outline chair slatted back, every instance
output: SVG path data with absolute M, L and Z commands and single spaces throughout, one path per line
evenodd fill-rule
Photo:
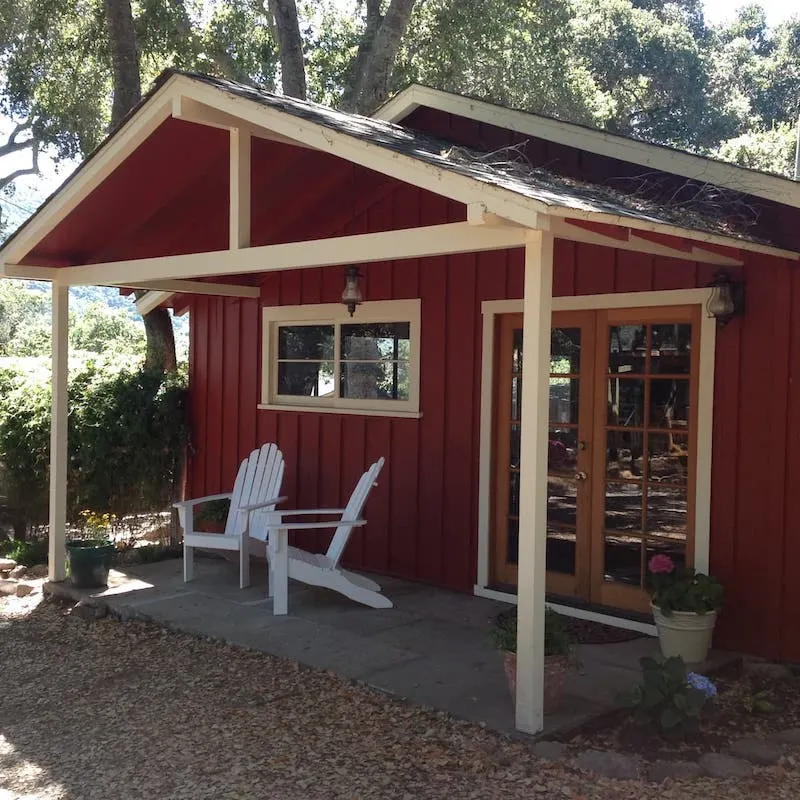
M 241 463 L 233 489 L 231 503 L 225 530 L 225 535 L 237 535 L 241 533 L 245 520 L 244 515 L 238 513 L 238 509 L 244 506 L 255 504 L 279 496 L 285 467 L 283 456 L 275 443 L 269 443 L 254 451 Z M 271 505 L 262 510 L 250 513 L 249 535 L 264 540 L 266 536 L 268 518 L 267 513 L 274 510 L 275 506 Z
M 378 476 L 386 460 L 382 457 L 366 470 L 359 480 L 348 502 L 342 517 L 343 522 L 359 519 L 372 489 L 376 484 Z M 353 528 L 340 526 L 336 530 L 332 539 L 326 555 L 331 561 L 333 567 L 337 565 L 346 547 Z

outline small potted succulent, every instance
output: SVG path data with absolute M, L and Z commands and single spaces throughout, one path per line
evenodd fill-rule
M 110 537 L 111 527 L 116 518 L 113 514 L 99 514 L 90 510 L 83 510 L 80 515 L 84 518 L 83 537 L 67 542 L 66 546 L 69 571 L 71 582 L 77 588 L 101 588 L 107 585 L 108 577 L 115 547 Z
M 658 554 L 651 558 L 648 565 L 652 589 L 651 605 L 662 651 L 665 657 L 681 657 L 685 663 L 699 663 L 706 659 L 711 643 L 718 612 L 723 602 L 723 587 L 715 577 L 696 572 L 693 568 L 677 566 L 668 555 Z
M 562 698 L 564 681 L 573 664 L 574 640 L 565 627 L 562 617 L 550 609 L 545 610 L 545 667 L 544 690 L 544 713 L 552 713 L 558 710 Z M 517 658 L 517 617 L 515 608 L 512 614 L 504 613 L 499 616 L 492 634 L 495 643 L 503 655 L 505 671 L 512 697 L 516 696 Z

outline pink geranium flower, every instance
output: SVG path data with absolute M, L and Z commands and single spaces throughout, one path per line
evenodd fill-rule
M 673 572 L 675 568 L 675 564 L 669 556 L 662 554 L 656 554 L 650 560 L 648 566 L 650 571 L 654 574 L 668 574 Z

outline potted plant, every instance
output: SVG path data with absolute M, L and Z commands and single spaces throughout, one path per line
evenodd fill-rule
M 573 637 L 567 631 L 561 616 L 550 609 L 545 609 L 545 666 L 544 689 L 544 713 L 552 713 L 558 710 L 562 698 L 564 681 L 572 666 L 574 643 Z M 493 639 L 503 655 L 505 671 L 512 697 L 516 696 L 517 656 L 517 617 L 515 608 L 512 614 L 501 614 L 492 633 Z
M 108 576 L 115 547 L 110 538 L 110 530 L 116 516 L 107 513 L 100 515 L 86 509 L 80 513 L 84 520 L 83 537 L 67 542 L 67 558 L 71 583 L 77 588 L 101 588 L 107 585 Z
M 669 556 L 659 553 L 651 558 L 648 565 L 653 590 L 651 604 L 662 652 L 665 657 L 681 657 L 685 663 L 696 663 L 704 661 L 710 648 L 718 611 L 722 607 L 723 587 L 716 578 L 697 572 L 692 568 L 677 566 Z

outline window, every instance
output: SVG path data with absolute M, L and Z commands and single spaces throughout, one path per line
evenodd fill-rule
M 261 407 L 275 407 L 337 412 L 419 416 L 418 385 L 420 300 L 370 302 L 360 306 L 353 319 L 349 316 L 345 307 L 339 304 L 290 307 L 270 307 L 264 309 L 265 358 Z

